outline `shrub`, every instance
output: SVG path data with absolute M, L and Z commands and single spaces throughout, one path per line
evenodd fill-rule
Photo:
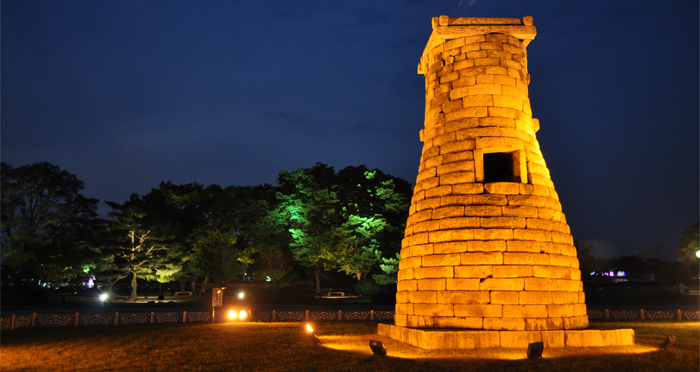
M 380 292 L 380 286 L 372 278 L 366 278 L 361 280 L 354 285 L 354 289 L 355 293 L 364 297 L 371 297 L 376 294 Z

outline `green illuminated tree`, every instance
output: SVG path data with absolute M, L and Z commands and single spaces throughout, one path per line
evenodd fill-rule
M 235 235 L 229 231 L 222 231 L 215 229 L 209 229 L 205 236 L 195 242 L 191 265 L 192 269 L 205 276 L 205 281 L 203 290 L 205 290 L 210 278 L 215 282 L 223 282 L 236 280 L 246 271 L 248 262 L 250 262 L 240 249 L 235 248 L 236 239 Z

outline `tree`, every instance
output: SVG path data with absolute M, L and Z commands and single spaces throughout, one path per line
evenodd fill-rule
M 1 175 L 2 211 L 2 251 L 4 263 L 14 274 L 15 278 L 21 277 L 25 279 L 47 281 L 62 281 L 71 279 L 82 272 L 81 268 L 94 257 L 97 251 L 89 242 L 95 222 L 98 199 L 85 197 L 81 193 L 85 184 L 74 175 L 54 165 L 44 162 L 14 168 L 3 162 Z
M 699 235 L 700 223 L 696 223 L 685 230 L 681 235 L 681 248 L 675 252 L 679 262 L 683 262 L 688 261 L 689 263 L 693 263 L 697 261 L 697 252 L 700 251 L 700 237 Z
M 279 225 L 287 226 L 291 236 L 290 246 L 295 260 L 307 267 L 313 267 L 316 281 L 316 292 L 320 294 L 320 274 L 322 270 L 329 270 L 336 267 L 335 256 L 336 250 L 344 238 L 341 229 L 343 222 L 343 217 L 339 207 L 335 172 L 333 168 L 318 162 L 313 168 L 296 168 L 294 172 L 281 171 L 277 180 L 280 191 L 276 193 L 279 204 L 273 215 Z
M 194 246 L 194 252 L 192 258 L 192 269 L 205 276 L 204 290 L 210 277 L 219 282 L 229 281 L 238 279 L 247 270 L 247 265 L 250 261 L 243 254 L 241 250 L 235 248 L 236 237 L 231 231 L 226 232 L 215 229 L 210 229 L 205 236 L 197 241 Z
M 116 272 L 127 273 L 131 276 L 131 292 L 129 300 L 137 301 L 137 276 L 146 279 L 156 279 L 158 270 L 168 269 L 168 252 L 161 235 L 157 231 L 158 226 L 149 217 L 147 213 L 148 208 L 143 199 L 137 194 L 132 194 L 128 200 L 122 204 L 109 201 L 105 203 L 114 210 L 108 214 L 114 221 L 111 228 L 111 245 L 105 250 L 108 254 L 107 260 L 111 260 Z

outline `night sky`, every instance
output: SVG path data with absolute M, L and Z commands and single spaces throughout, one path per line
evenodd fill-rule
M 422 145 L 417 134 L 424 124 L 424 78 L 415 71 L 431 30 L 431 16 L 533 18 L 539 34 L 528 47 L 531 109 L 542 125 L 537 136 L 575 239 L 594 246 L 594 255 L 607 257 L 645 252 L 650 246 L 661 245 L 666 260 L 674 260 L 682 231 L 699 220 L 699 12 L 697 0 L 531 1 L 462 0 L 442 1 L 288 1 L 1 1 L 2 61 L 2 160 L 14 166 L 44 161 L 56 164 L 86 182 L 85 195 L 122 203 L 132 192 L 146 193 L 161 182 L 242 185 L 274 183 L 278 172 L 323 162 L 337 168 L 364 164 L 415 183 Z M 102 203 L 100 213 L 109 211 Z

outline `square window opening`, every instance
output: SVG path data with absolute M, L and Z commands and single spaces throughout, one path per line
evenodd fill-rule
M 503 182 L 518 182 L 520 181 L 515 179 L 514 168 L 514 161 L 512 153 L 485 153 L 483 156 L 484 183 Z

